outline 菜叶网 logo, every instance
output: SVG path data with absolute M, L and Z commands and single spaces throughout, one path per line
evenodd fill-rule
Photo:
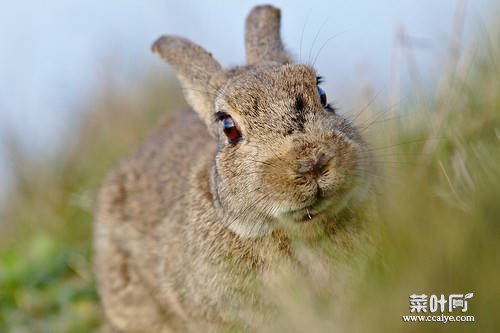
M 447 309 L 448 312 L 453 312 L 454 309 L 461 309 L 461 312 L 466 312 L 468 308 L 468 300 L 473 297 L 473 293 L 468 293 L 466 294 L 450 294 L 447 298 L 444 294 L 438 295 L 431 295 L 429 296 L 425 294 L 413 294 L 409 296 L 410 308 L 410 312 L 415 313 L 432 313 L 439 312 L 443 313 Z

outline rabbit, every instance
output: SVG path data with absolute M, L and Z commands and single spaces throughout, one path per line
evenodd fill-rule
M 281 10 L 269 5 L 253 7 L 246 20 L 245 33 L 246 65 L 224 70 L 211 54 L 187 39 L 169 35 L 160 37 L 152 46 L 152 51 L 173 67 L 180 82 L 190 109 L 177 113 L 155 130 L 132 154 L 112 169 L 105 179 L 98 194 L 94 232 L 95 269 L 97 285 L 108 327 L 117 332 L 192 332 L 217 331 L 240 327 L 250 330 L 256 329 L 256 323 L 267 321 L 267 303 L 252 287 L 255 279 L 264 276 L 276 260 L 296 261 L 290 239 L 294 229 L 299 235 L 316 226 L 331 234 L 332 241 L 341 236 L 338 225 L 350 225 L 349 214 L 362 206 L 371 186 L 370 169 L 373 163 L 368 146 L 354 126 L 330 105 L 315 69 L 308 65 L 292 63 L 292 58 L 284 48 L 280 35 Z

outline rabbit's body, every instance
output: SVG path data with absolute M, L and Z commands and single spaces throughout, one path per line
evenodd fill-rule
M 276 260 L 295 260 L 284 224 L 305 230 L 315 225 L 334 235 L 334 225 L 347 224 L 338 217 L 343 208 L 359 200 L 369 185 L 370 156 L 367 147 L 350 123 L 333 112 L 325 102 L 313 69 L 309 66 L 285 64 L 289 61 L 279 38 L 279 11 L 269 6 L 255 7 L 247 20 L 246 44 L 248 66 L 223 71 L 213 57 L 198 46 L 179 37 L 162 37 L 153 45 L 153 50 L 175 67 L 185 90 L 187 99 L 196 113 L 184 112 L 151 135 L 134 154 L 119 165 L 109 174 L 100 192 L 96 217 L 95 242 L 97 282 L 106 314 L 112 327 L 121 331 L 216 331 L 238 323 L 250 329 L 266 317 L 265 305 L 253 285 Z
M 123 330 L 150 332 L 161 327 L 170 327 L 175 330 L 200 329 L 210 322 L 217 327 L 231 317 L 238 318 L 238 308 L 245 304 L 238 304 L 242 299 L 241 294 L 232 303 L 233 295 L 244 293 L 244 286 L 252 281 L 252 274 L 261 263 L 260 253 L 282 245 L 274 235 L 270 235 L 271 241 L 241 238 L 219 223 L 213 204 L 208 175 L 215 151 L 215 146 L 204 125 L 193 112 L 185 112 L 172 121 L 168 127 L 161 127 L 130 157 L 113 170 L 101 189 L 96 228 L 96 269 L 104 304 L 116 326 Z M 232 265 L 233 275 L 226 278 L 227 264 Z M 249 301 L 254 296 L 248 295 L 244 300 Z

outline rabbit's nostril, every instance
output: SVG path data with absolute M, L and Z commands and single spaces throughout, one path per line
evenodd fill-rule
M 326 157 L 324 153 L 319 153 L 312 159 L 298 162 L 296 172 L 302 175 L 317 179 L 322 172 L 325 168 L 328 163 L 328 159 Z
M 314 169 L 315 165 L 314 161 L 313 161 L 307 160 L 309 161 L 303 161 L 299 162 L 297 167 L 296 170 L 298 173 L 303 174 L 311 172 Z
M 325 154 L 323 153 L 318 153 L 315 158 L 317 168 L 320 168 L 321 170 L 325 167 L 328 162 L 328 160 Z

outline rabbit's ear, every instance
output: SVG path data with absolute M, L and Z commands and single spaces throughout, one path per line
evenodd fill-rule
M 224 74 L 219 63 L 213 58 L 211 54 L 198 45 L 184 38 L 175 36 L 162 36 L 151 47 L 152 51 L 172 66 L 176 72 L 177 76 L 181 82 L 187 101 L 204 121 L 209 126 L 213 123 L 214 105 L 214 99 L 216 91 L 219 87 Z
M 246 58 L 247 63 L 251 65 L 271 61 L 281 63 L 290 63 L 290 58 L 284 49 L 280 35 L 280 25 L 281 13 L 279 9 L 269 5 L 255 6 L 247 17 L 246 21 L 245 36 Z

